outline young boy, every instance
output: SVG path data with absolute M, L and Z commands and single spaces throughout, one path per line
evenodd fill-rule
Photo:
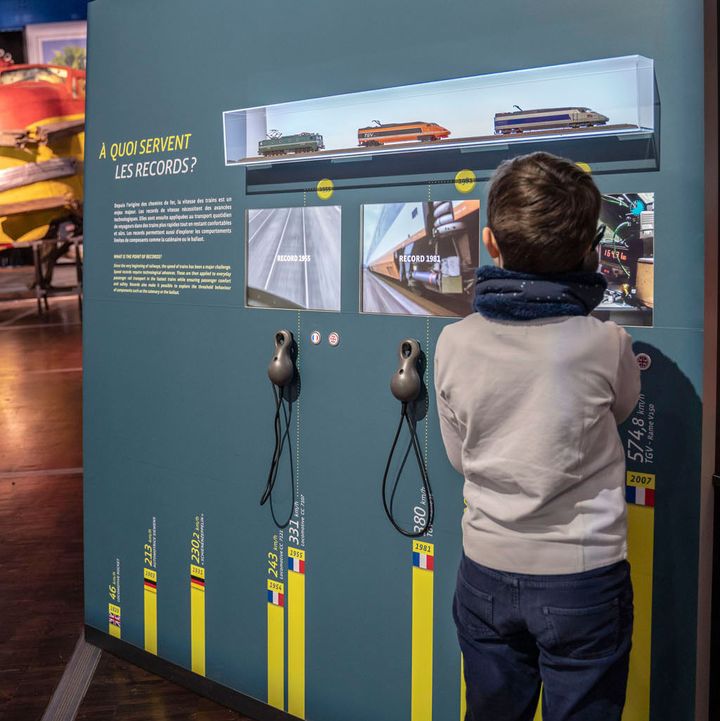
M 463 654 L 467 692 L 467 721 L 532 721 L 543 687 L 543 721 L 620 721 L 625 699 L 633 618 L 632 588 L 626 555 L 625 460 L 617 426 L 629 416 L 639 397 L 640 379 L 629 335 L 613 323 L 600 321 L 588 315 L 602 299 L 606 281 L 597 273 L 597 228 L 601 199 L 591 177 L 569 161 L 544 153 L 535 153 L 502 163 L 491 181 L 483 242 L 496 265 L 478 268 L 474 314 L 444 329 L 438 341 L 435 359 L 435 387 L 443 438 L 451 463 L 464 477 L 463 555 L 457 581 L 453 613 Z

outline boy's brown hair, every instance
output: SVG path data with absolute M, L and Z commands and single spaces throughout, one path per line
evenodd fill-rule
M 487 223 L 493 232 L 502 255 L 503 266 L 509 270 L 539 274 L 568 272 L 580 268 L 591 248 L 596 235 L 601 203 L 600 194 L 590 175 L 582 170 L 574 162 L 543 152 L 536 152 L 503 162 L 494 173 L 488 195 Z

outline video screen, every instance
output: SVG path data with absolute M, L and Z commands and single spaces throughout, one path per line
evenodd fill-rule
M 476 269 L 479 263 L 479 200 L 463 200 L 363 205 L 361 311 L 367 313 L 451 317 L 468 315 L 471 311 Z
M 249 307 L 339 311 L 341 307 L 341 212 L 340 206 L 320 206 L 314 207 L 251 209 L 247 211 L 247 267 L 246 302 Z
M 647 326 L 653 325 L 654 293 L 654 193 L 627 193 L 623 194 L 603 194 L 600 222 L 606 228 L 598 248 L 600 264 L 599 269 L 609 284 L 603 301 L 593 315 L 624 325 Z

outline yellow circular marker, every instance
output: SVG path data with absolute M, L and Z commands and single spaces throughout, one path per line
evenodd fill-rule
M 334 186 L 333 182 L 329 179 L 323 179 L 317 182 L 317 194 L 319 198 L 323 200 L 327 200 L 331 198 L 333 194 L 334 190 Z
M 455 177 L 455 186 L 458 191 L 465 194 L 471 192 L 474 188 L 476 184 L 476 177 L 472 170 L 464 169 L 458 172 Z
M 577 162 L 576 164 L 579 168 L 587 173 L 591 174 L 592 170 L 591 166 L 587 163 L 583 162 Z

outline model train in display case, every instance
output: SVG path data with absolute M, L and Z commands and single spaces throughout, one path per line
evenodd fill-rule
M 259 142 L 258 150 L 258 154 L 262 156 L 268 156 L 285 155 L 291 153 L 300 153 L 315 152 L 324 149 L 323 135 L 317 133 L 303 132 L 292 135 L 284 136 L 278 131 L 271 131 L 268 138 Z
M 523 110 L 516 105 L 517 111 L 502 113 L 496 113 L 494 119 L 494 127 L 495 133 L 504 135 L 532 131 L 571 128 L 588 128 L 609 123 L 609 118 L 586 107 L 569 107 Z
M 375 119 L 372 126 L 365 127 L 358 129 L 358 145 L 367 147 L 384 145 L 388 143 L 418 141 L 423 142 L 432 142 L 449 137 L 450 131 L 436 123 L 430 123 L 423 121 L 415 121 L 403 123 L 392 123 L 382 124 Z
M 517 111 L 496 113 L 494 117 L 494 135 L 526 134 L 538 131 L 589 128 L 605 125 L 610 121 L 608 117 L 586 107 L 577 106 L 554 108 L 523 110 L 516 105 Z M 390 144 L 415 142 L 434 143 L 448 139 L 453 132 L 435 122 L 419 121 L 384 123 L 374 120 L 372 125 L 359 128 L 357 132 L 358 146 L 366 148 L 379 147 Z M 323 135 L 315 132 L 305 132 L 284 136 L 276 129 L 258 144 L 258 155 L 266 157 L 315 152 L 325 149 Z

